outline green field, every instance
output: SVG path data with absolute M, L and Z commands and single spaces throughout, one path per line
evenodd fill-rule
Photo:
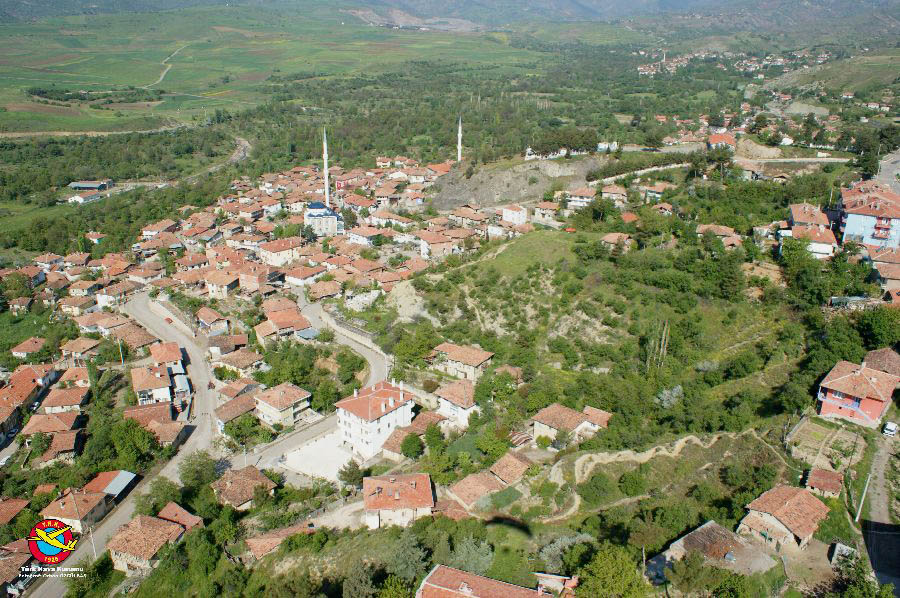
M 234 7 L 200 8 L 149 14 L 128 14 L 55 18 L 37 23 L 0 26 L 0 109 L 0 132 L 23 132 L 56 130 L 87 131 L 143 130 L 199 118 L 215 108 L 240 109 L 268 100 L 269 95 L 264 81 L 272 74 L 311 73 L 322 76 L 362 73 L 371 74 L 393 69 L 405 61 L 460 62 L 531 68 L 542 55 L 525 49 L 513 48 L 503 34 L 456 34 L 420 31 L 402 31 L 365 25 L 355 17 L 334 7 L 304 2 L 294 10 L 274 7 Z M 98 110 L 74 101 L 67 106 L 37 102 L 24 92 L 28 87 L 41 85 L 94 92 L 149 86 L 166 92 L 163 101 L 150 106 L 114 105 L 112 110 Z M 162 81 L 157 82 L 165 70 L 166 59 L 170 67 Z

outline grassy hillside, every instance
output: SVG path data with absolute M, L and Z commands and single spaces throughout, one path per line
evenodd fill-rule
M 305 0 L 300 0 L 289 7 L 205 7 L 149 14 L 83 15 L 49 19 L 38 23 L 0 25 L 0 109 L 0 131 L 72 130 L 77 131 L 147 129 L 202 117 L 217 108 L 240 109 L 269 99 L 259 86 L 272 74 L 301 72 L 322 75 L 382 72 L 408 60 L 435 60 L 505 65 L 534 63 L 537 53 L 511 47 L 495 37 L 480 34 L 456 35 L 431 32 L 399 31 L 368 26 L 349 14 Z M 34 85 L 98 92 L 145 86 L 164 91 L 162 101 L 149 105 L 129 103 L 98 111 L 84 103 L 38 103 L 24 91 Z

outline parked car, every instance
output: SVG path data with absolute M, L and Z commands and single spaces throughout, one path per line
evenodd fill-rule
M 6 465 L 9 461 L 10 460 L 12 455 L 8 455 L 0 459 L 0 467 L 2 467 Z
M 882 434 L 886 437 L 893 437 L 897 435 L 898 429 L 898 424 L 891 422 L 886 422 L 883 428 Z

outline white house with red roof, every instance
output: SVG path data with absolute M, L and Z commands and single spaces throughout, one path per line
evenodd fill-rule
M 360 390 L 336 403 L 338 426 L 341 441 L 355 453 L 364 459 L 369 459 L 380 453 L 385 442 L 395 429 L 411 425 L 412 419 L 413 395 L 404 389 L 402 382 L 398 385 L 392 382 L 383 381 Z
M 424 473 L 415 473 L 411 474 L 396 474 L 363 478 L 363 494 L 366 526 L 373 530 L 383 526 L 396 526 L 406 527 L 419 518 L 431 515 L 435 505 L 435 497 L 429 474 Z
M 838 244 L 835 236 L 832 230 L 826 226 L 821 224 L 815 225 L 796 225 L 790 228 L 779 231 L 779 237 L 780 243 L 779 252 L 783 247 L 784 238 L 792 238 L 805 241 L 807 249 L 812 255 L 818 259 L 829 259 L 834 255 L 838 248 Z
M 607 428 L 611 413 L 587 405 L 581 412 L 557 403 L 554 403 L 542 409 L 532 417 L 534 438 L 546 437 L 554 441 L 561 430 L 571 434 L 576 439 L 582 439 L 592 435 L 602 428 Z
M 476 381 L 490 365 L 494 353 L 485 351 L 479 347 L 471 346 L 463 346 L 446 342 L 438 345 L 426 359 L 432 367 L 455 377 Z
M 474 383 L 470 380 L 457 380 L 452 382 L 441 385 L 434 393 L 438 398 L 438 407 L 437 412 L 446 417 L 450 424 L 460 429 L 466 429 L 471 415 L 481 411 L 474 399 Z

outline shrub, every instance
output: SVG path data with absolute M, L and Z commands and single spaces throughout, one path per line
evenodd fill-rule
M 588 503 L 594 505 L 600 504 L 610 497 L 616 491 L 616 486 L 603 472 L 598 472 L 592 475 L 590 479 L 583 483 L 578 485 L 576 490 L 581 497 Z
M 435 392 L 439 386 L 438 382 L 432 379 L 428 379 L 423 382 L 423 388 L 426 392 L 431 393 Z
M 508 487 L 491 495 L 491 505 L 498 510 L 503 509 L 512 504 L 522 496 L 521 492 L 513 487 Z
M 619 480 L 619 486 L 622 492 L 629 496 L 636 496 L 644 493 L 647 488 L 647 482 L 645 478 L 639 470 L 634 470 L 624 473 Z

